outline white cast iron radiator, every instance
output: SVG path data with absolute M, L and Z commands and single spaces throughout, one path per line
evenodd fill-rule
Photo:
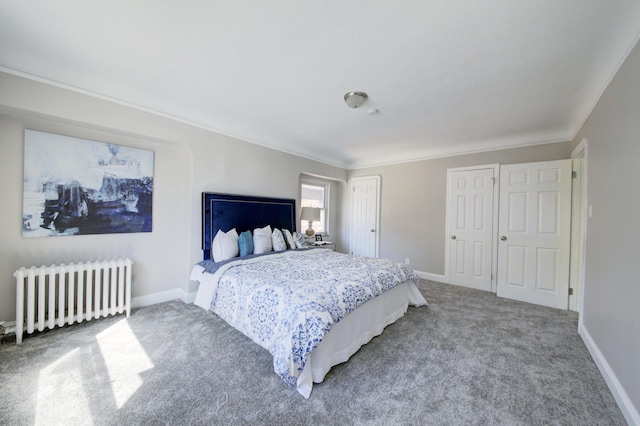
M 124 312 L 129 318 L 131 303 L 131 277 L 132 261 L 127 258 L 122 259 L 73 264 L 22 268 L 13 273 L 16 280 L 16 343 L 21 344 L 25 325 L 27 334 L 33 333 L 35 327 L 39 331 L 65 325 Z

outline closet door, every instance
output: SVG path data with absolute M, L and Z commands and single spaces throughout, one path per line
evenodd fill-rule
M 568 309 L 569 269 L 571 214 L 571 159 L 545 162 L 505 165 L 500 168 L 500 189 L 497 296 L 563 309 Z
M 449 170 L 448 177 L 448 271 L 449 283 L 487 291 L 492 291 L 492 267 L 494 234 L 493 229 L 495 168 L 482 168 L 469 170 Z

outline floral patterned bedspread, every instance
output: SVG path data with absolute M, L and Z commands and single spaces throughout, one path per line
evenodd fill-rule
M 389 260 L 368 258 L 343 254 L 324 249 L 301 251 L 290 251 L 244 260 L 238 260 L 228 263 L 219 277 L 210 305 L 211 310 L 237 329 L 268 350 L 274 357 L 274 371 L 291 386 L 296 386 L 297 379 L 304 367 L 309 353 L 321 342 L 332 326 L 353 310 L 385 291 L 405 281 L 418 281 L 418 276 L 404 264 L 396 264 Z

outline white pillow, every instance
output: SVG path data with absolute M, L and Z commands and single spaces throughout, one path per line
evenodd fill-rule
M 236 257 L 239 253 L 238 244 L 238 235 L 236 229 L 234 228 L 226 233 L 221 230 L 218 231 L 212 242 L 211 252 L 213 257 L 214 262 L 218 262 Z
M 283 229 L 283 233 L 287 244 L 289 249 L 295 249 L 296 247 L 296 245 L 292 235 L 290 231 L 286 229 Z
M 273 250 L 276 251 L 282 251 L 287 249 L 287 248 L 282 231 L 278 229 L 274 229 L 272 235 L 272 240 Z
M 272 233 L 270 225 L 265 226 L 267 227 L 261 228 L 256 228 L 253 233 L 254 254 L 258 254 L 267 252 L 272 251 Z

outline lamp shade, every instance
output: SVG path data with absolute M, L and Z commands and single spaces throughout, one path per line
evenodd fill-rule
M 319 221 L 321 217 L 321 212 L 320 214 L 321 209 L 316 207 L 302 207 L 301 216 L 301 220 L 308 221 Z

